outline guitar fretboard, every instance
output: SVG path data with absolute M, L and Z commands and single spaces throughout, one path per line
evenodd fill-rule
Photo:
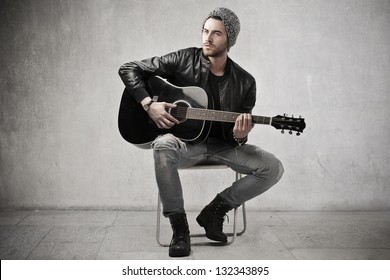
M 241 113 L 238 113 L 222 111 L 206 109 L 196 108 L 187 108 L 186 117 L 188 119 L 192 119 L 212 121 L 226 122 L 230 122 L 234 123 L 240 114 Z M 271 117 L 258 116 L 252 115 L 252 123 L 258 124 L 262 124 L 271 125 Z

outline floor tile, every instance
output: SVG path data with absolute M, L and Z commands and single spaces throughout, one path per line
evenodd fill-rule
M 39 243 L 50 230 L 50 226 L 30 226 L 8 225 L 2 225 L 0 228 L 0 259 L 26 259 L 31 252 Z
M 192 251 L 189 256 L 185 257 L 175 258 L 169 257 L 168 248 L 167 248 L 162 252 L 122 252 L 118 258 L 118 259 L 125 260 L 173 260 L 177 259 L 184 260 L 193 260 L 194 258 L 194 252 Z
M 155 226 L 111 226 L 107 231 L 105 238 L 102 243 L 101 251 L 106 252 L 156 252 L 163 251 L 163 248 L 157 245 L 155 238 Z
M 117 216 L 114 222 L 114 225 L 156 225 L 157 213 L 156 211 L 117 211 Z
M 107 228 L 102 226 L 96 226 L 74 225 L 70 225 L 66 226 L 63 225 L 59 226 L 53 226 L 49 233 L 45 237 L 41 242 L 48 243 L 62 243 L 66 242 L 81 243 L 98 243 L 102 242 L 106 234 Z
M 0 225 L 15 225 L 19 223 L 25 218 L 35 212 L 31 211 L 0 211 Z
M 295 258 L 284 245 L 268 226 L 260 226 L 257 228 L 253 228 L 244 233 L 242 236 L 236 237 L 236 240 L 231 244 L 227 246 L 204 246 L 195 247 L 196 254 L 194 253 L 196 259 L 239 259 L 243 260 L 248 259 L 291 259 L 295 259 Z
M 386 248 L 390 248 L 390 223 L 386 222 L 379 223 L 381 222 L 370 223 L 370 224 L 367 222 L 357 226 L 367 232 L 379 240 L 383 241 L 383 246 Z
M 32 252 L 27 259 L 42 260 L 92 260 L 96 259 L 99 251 L 100 245 L 99 243 L 40 243 Z
M 152 259 L 159 260 L 167 260 L 171 259 L 168 254 L 168 250 L 167 248 L 166 252 L 125 252 L 120 254 L 119 259 L 139 260 L 154 260 Z
M 340 249 L 334 248 L 330 249 L 326 248 L 320 249 L 293 249 L 292 252 L 297 259 L 304 260 L 390 260 L 390 249 Z
M 284 220 L 280 218 L 280 217 L 277 212 L 272 212 L 252 211 L 247 211 L 247 220 L 248 226 L 249 228 L 252 224 L 255 225 L 284 225 L 286 224 Z
M 358 227 L 353 225 L 297 225 L 293 226 L 287 225 L 289 226 L 273 226 L 272 229 L 275 234 L 283 243 L 288 249 L 305 248 L 384 248 L 384 244 L 382 242 Z
M 345 212 L 341 211 L 335 212 L 330 211 L 318 212 L 303 211 L 301 212 L 276 212 L 276 216 L 277 214 L 286 224 L 293 225 L 320 225 L 324 224 L 331 225 L 343 225 L 347 224 L 352 225 L 360 225 L 366 223 L 381 223 L 386 222 L 390 223 L 390 212 L 363 212 L 359 211 L 351 212 Z
M 24 219 L 20 224 L 25 225 L 111 225 L 115 220 L 117 213 L 116 211 L 72 211 L 47 210 L 43 211 L 38 211 Z

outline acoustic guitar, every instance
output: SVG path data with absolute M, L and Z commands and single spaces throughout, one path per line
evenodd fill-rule
M 169 129 L 159 129 L 144 110 L 141 105 L 137 103 L 126 88 L 123 93 L 120 105 L 118 120 L 118 124 L 120 133 L 125 140 L 141 148 L 150 148 L 152 143 L 156 137 L 162 134 L 171 133 L 183 141 L 193 143 L 200 143 L 206 140 L 211 128 L 211 122 L 229 122 L 234 123 L 236 119 L 241 113 L 215 110 L 213 108 L 213 101 L 202 88 L 194 86 L 182 87 L 175 86 L 158 76 L 152 76 L 146 82 L 146 88 L 151 97 L 154 101 L 172 103 L 178 105 L 174 108 L 168 109 L 168 113 L 180 121 L 180 124 L 176 125 Z M 294 130 L 298 136 L 303 132 L 306 126 L 304 118 L 296 118 L 285 115 L 278 115 L 274 117 L 268 117 L 252 115 L 252 123 L 257 124 L 270 125 L 277 129 L 282 131 L 283 134 L 286 129 L 291 135 Z

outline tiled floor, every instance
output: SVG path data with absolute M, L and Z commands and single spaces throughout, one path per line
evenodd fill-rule
M 184 259 L 266 259 L 270 260 L 299 259 L 354 259 L 390 259 L 390 212 L 248 212 L 248 230 L 230 246 L 212 246 L 203 238 L 192 238 L 193 245 L 191 255 Z M 0 211 L 0 259 L 140 259 L 169 259 L 167 249 L 158 245 L 155 240 L 156 212 L 139 211 L 46 211 Z M 196 212 L 188 212 L 191 233 L 202 233 L 202 229 L 195 222 Z M 171 232 L 167 220 L 163 218 L 162 237 L 163 242 L 169 242 Z M 232 227 L 226 224 L 225 231 Z

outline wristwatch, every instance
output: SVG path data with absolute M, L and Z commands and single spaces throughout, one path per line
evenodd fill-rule
M 150 108 L 150 106 L 154 101 L 152 98 L 149 102 L 143 105 L 143 109 L 147 112 Z
M 243 138 L 236 138 L 235 134 L 234 136 L 234 131 L 233 134 L 233 138 L 237 143 L 239 146 L 243 145 L 247 139 L 247 136 L 246 136 Z

